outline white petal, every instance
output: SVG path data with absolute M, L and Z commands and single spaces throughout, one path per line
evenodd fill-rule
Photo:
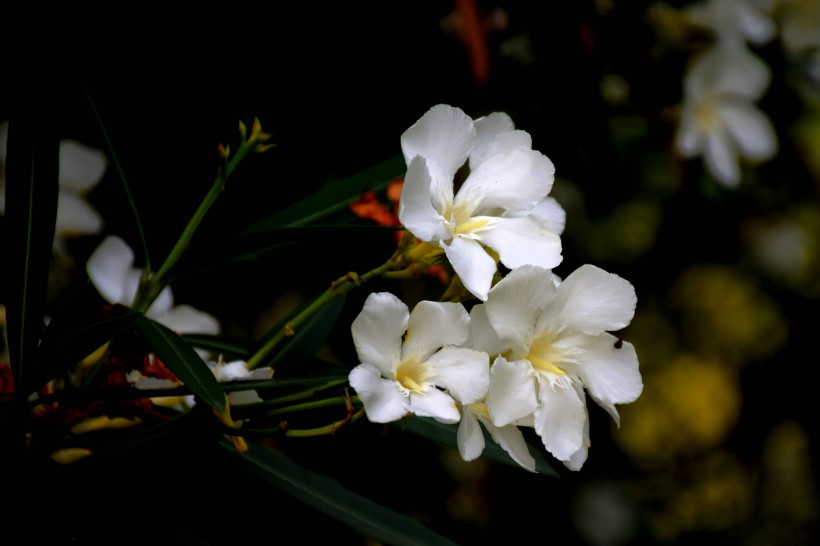
M 402 359 L 415 354 L 422 362 L 436 350 L 447 345 L 459 345 L 466 340 L 468 333 L 469 315 L 464 307 L 459 303 L 424 301 L 418 303 L 410 314 L 409 321 L 402 351 Z
M 462 404 L 469 404 L 484 398 L 489 387 L 490 377 L 489 356 L 485 353 L 466 348 L 446 347 L 436 353 L 426 362 L 435 369 L 435 384 L 448 390 L 451 395 Z
M 497 427 L 488 419 L 482 421 L 493 439 L 498 444 L 507 452 L 514 461 L 524 468 L 532 472 L 536 472 L 536 461 L 530 452 L 526 442 L 520 430 L 515 425 L 509 425 L 501 427 Z
M 518 218 L 496 218 L 491 228 L 481 232 L 481 239 L 484 244 L 498 253 L 501 262 L 510 269 L 515 269 L 523 265 L 533 265 L 548 269 L 552 269 L 562 262 L 562 246 L 560 236 L 546 229 L 540 221 L 531 215 Z
M 378 369 L 368 364 L 361 364 L 352 369 L 349 375 L 349 383 L 356 392 L 364 405 L 368 419 L 372 422 L 385 423 L 394 421 L 403 417 L 407 412 L 405 404 L 405 399 L 400 392 L 398 384 L 392 380 L 383 379 Z
M 510 345 L 516 355 L 523 356 L 528 352 L 532 338 L 535 322 L 542 311 L 555 295 L 556 289 L 549 271 L 533 266 L 523 266 L 511 272 L 494 286 L 485 305 L 488 318 L 500 339 Z
M 146 315 L 156 320 L 160 317 L 172 311 L 173 307 L 173 295 L 170 286 L 166 286 L 159 295 L 146 312 Z M 140 271 L 136 269 L 131 269 L 130 276 L 125 292 L 129 295 L 128 302 L 132 302 L 139 284 Z M 201 323 L 207 325 L 213 322 L 207 319 L 203 319 Z M 185 312 L 183 311 L 180 316 L 184 321 Z M 171 316 L 170 320 L 173 324 L 176 320 Z
M 440 211 L 435 208 L 431 199 L 431 178 L 425 160 L 418 155 L 410 162 L 402 189 L 399 206 L 399 219 L 403 226 L 420 239 L 424 241 L 441 240 L 449 239 L 450 233 L 445 224 Z
M 587 336 L 583 344 L 585 351 L 581 354 L 577 365 L 567 364 L 567 370 L 580 376 L 590 395 L 597 401 L 612 404 L 621 404 L 633 402 L 640 396 L 643 386 L 637 355 L 633 345 L 610 334 L 604 333 L 597 336 Z
M 477 304 L 472 307 L 470 314 L 469 337 L 463 346 L 487 353 L 489 355 L 497 355 L 509 349 L 509 346 L 500 339 L 491 325 L 487 316 L 485 304 Z
M 635 290 L 632 284 L 619 276 L 605 271 L 593 265 L 585 264 L 578 268 L 565 279 L 558 288 L 551 309 L 559 314 L 561 321 L 576 330 L 589 334 L 596 334 L 606 331 L 617 331 L 627 326 L 633 318 L 637 302 Z
M 405 303 L 394 295 L 386 292 L 371 293 L 366 300 L 360 313 L 351 325 L 352 336 L 360 361 L 377 367 L 385 377 L 392 377 L 394 363 L 398 363 L 401 352 L 402 337 L 407 329 L 409 318 L 409 312 Z
M 248 379 L 251 373 L 246 366 L 244 361 L 237 360 L 220 366 L 218 365 L 216 377 L 218 381 L 230 381 Z
M 736 151 L 730 139 L 730 135 L 725 127 L 721 127 L 714 130 L 706 136 L 706 145 L 703 151 L 705 162 L 708 169 L 713 176 L 726 187 L 731 188 L 737 187 L 740 179 L 740 175 L 737 158 Z
M 569 459 L 563 462 L 566 467 L 571 470 L 576 471 L 580 470 L 582 468 L 588 457 L 588 451 L 591 446 L 590 435 L 590 420 L 587 414 L 587 418 L 585 421 L 583 432 L 583 441 L 581 447 L 574 453 L 573 453 Z
M 90 279 L 100 294 L 110 303 L 131 304 L 126 299 L 125 289 L 128 276 L 134 262 L 134 253 L 123 239 L 116 236 L 107 236 L 89 257 L 86 268 Z
M 418 416 L 431 417 L 443 423 L 455 423 L 459 421 L 461 417 L 455 402 L 452 397 L 442 391 L 432 387 L 431 389 L 423 393 L 411 392 L 407 409 Z
M 523 418 L 533 413 L 538 405 L 536 394 L 536 382 L 531 364 L 525 360 L 510 362 L 502 357 L 497 357 L 491 368 L 491 378 L 486 403 L 492 422 L 497 426 L 504 426 Z
M 480 164 L 469 175 L 455 197 L 454 203 L 457 207 L 462 206 L 472 211 L 473 215 L 490 214 L 498 215 L 510 211 L 529 210 L 543 200 L 549 193 L 553 186 L 555 168 L 552 162 L 544 155 L 539 152 L 522 148 L 511 148 L 492 156 Z
M 59 156 L 59 185 L 64 188 L 69 188 L 75 192 L 84 192 L 89 190 L 99 183 L 103 176 L 107 167 L 107 158 L 102 151 L 85 145 L 70 139 L 60 141 Z
M 83 198 L 69 192 L 60 190 L 58 197 L 58 205 L 55 230 L 59 237 L 95 234 L 101 231 L 103 223 L 102 218 L 97 211 L 86 202 Z
M 180 305 L 171 308 L 153 318 L 178 334 L 210 334 L 214 335 L 220 333 L 220 325 L 217 319 L 211 315 L 188 305 Z
M 536 432 L 541 437 L 545 447 L 553 456 L 562 461 L 567 461 L 583 444 L 583 430 L 587 416 L 586 406 L 574 388 L 550 387 L 549 381 L 539 381 L 539 394 L 540 406 L 534 411 Z
M 467 408 L 464 408 L 457 432 L 457 444 L 459 452 L 463 460 L 468 461 L 474 460 L 480 456 L 484 450 L 485 444 L 484 436 L 478 421 Z
M 501 112 L 495 112 L 486 116 L 476 119 L 474 123 L 476 131 L 475 143 L 471 152 L 469 160 L 471 170 L 493 153 L 497 152 L 489 152 L 491 143 L 500 135 L 515 130 L 513 120 L 505 113 Z M 531 147 L 531 140 L 528 147 Z
M 543 225 L 545 229 L 558 235 L 562 234 L 565 228 L 566 220 L 566 212 L 562 206 L 552 197 L 549 196 L 526 213 L 539 219 Z
M 455 272 L 461 280 L 465 288 L 482 301 L 487 300 L 487 294 L 491 286 L 493 276 L 498 269 L 494 259 L 490 256 L 480 244 L 473 240 L 460 237 L 455 237 L 449 246 L 443 242 L 440 244 Z
M 228 393 L 228 397 L 229 403 L 233 406 L 237 406 L 258 403 L 263 401 L 262 399 L 255 390 L 249 389 L 250 390 L 239 391 L 235 391 Z
M 408 165 L 415 156 L 419 155 L 436 164 L 443 170 L 441 176 L 448 177 L 452 181 L 453 175 L 466 161 L 472 148 L 476 133 L 472 119 L 461 110 L 447 105 L 436 105 L 430 109 L 412 126 L 401 135 L 401 145 L 405 160 Z
M 721 113 L 726 123 L 727 128 L 735 140 L 742 154 L 751 159 L 762 160 L 771 158 L 777 147 L 777 141 L 773 127 L 768 117 L 751 103 L 746 101 L 727 101 L 721 105 Z
M 684 77 L 684 84 L 687 96 L 698 102 L 707 95 L 719 95 L 724 94 L 744 97 L 751 100 L 757 100 L 765 90 L 772 76 L 767 65 L 749 51 L 744 44 L 728 40 L 722 40 L 694 58 Z
M 739 26 L 749 41 L 755 44 L 760 45 L 764 44 L 771 40 L 775 33 L 776 29 L 773 21 L 756 6 L 751 2 L 736 2 L 734 6 Z

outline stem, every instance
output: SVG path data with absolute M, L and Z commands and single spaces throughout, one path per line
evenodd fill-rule
M 284 327 L 280 329 L 254 354 L 246 361 L 246 365 L 249 370 L 257 368 L 272 354 L 274 350 L 285 338 L 293 335 L 294 331 L 320 310 L 325 305 L 336 298 L 346 294 L 359 285 L 384 274 L 396 266 L 396 261 L 392 258 L 383 264 L 360 276 L 353 273 L 349 273 L 333 282 L 330 287 L 308 306 L 286 323 Z
M 335 434 L 338 429 L 346 424 L 354 422 L 364 415 L 364 407 L 351 416 L 326 426 L 310 429 L 288 429 L 285 433 L 285 437 L 310 437 Z
M 298 404 L 281 408 L 264 413 L 265 417 L 272 417 L 286 413 L 301 411 L 308 411 L 314 409 L 343 405 L 347 403 L 348 399 L 340 396 L 341 397 L 335 397 Z

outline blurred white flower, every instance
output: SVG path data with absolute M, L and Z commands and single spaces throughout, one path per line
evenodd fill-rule
M 87 272 L 91 281 L 102 297 L 113 304 L 131 305 L 138 291 L 141 271 L 133 265 L 135 257 L 133 251 L 124 240 L 116 236 L 107 236 L 91 255 L 86 266 Z M 190 333 L 217 334 L 220 330 L 220 325 L 216 318 L 189 305 L 174 305 L 171 287 L 166 287 L 144 314 L 180 334 Z
M 67 253 L 65 242 L 67 238 L 85 235 L 92 235 L 100 232 L 103 226 L 103 220 L 99 213 L 87 202 L 86 196 L 102 179 L 108 164 L 105 154 L 99 150 L 70 139 L 60 141 L 59 152 L 59 183 L 58 206 L 54 242 L 54 251 L 62 255 Z M 8 131 L 8 120 L 0 123 L 0 165 L 4 165 L 6 158 Z M 0 214 L 5 214 L 5 167 L 0 170 Z
M 731 42 L 720 42 L 695 58 L 684 77 L 684 98 L 676 141 L 679 151 L 686 157 L 702 155 L 709 171 L 723 185 L 730 188 L 736 187 L 740 182 L 739 156 L 756 161 L 763 161 L 771 158 L 777 150 L 777 139 L 770 120 L 754 103 L 763 94 L 770 80 L 770 72 L 767 66 L 750 52 L 744 45 Z
M 774 23 L 759 3 L 754 0 L 709 0 L 688 5 L 684 11 L 689 18 L 697 24 L 710 28 L 714 32 L 716 40 L 725 41 L 735 41 L 739 43 L 746 41 L 759 45 L 765 44 L 772 39 L 776 31 Z
M 557 286 L 550 272 L 536 266 L 523 266 L 510 273 L 491 289 L 485 308 L 489 323 L 508 350 L 493 361 L 487 405 L 493 424 L 500 427 L 512 424 L 533 426 L 549 452 L 571 470 L 578 470 L 585 462 L 589 445 L 589 422 L 584 390 L 619 423 L 619 415 L 614 405 L 632 402 L 642 393 L 643 385 L 634 346 L 608 333 L 626 327 L 633 317 L 637 301 L 634 289 L 628 281 L 590 265 L 583 265 Z
M 515 127 L 507 114 L 495 113 L 474 121 L 459 109 L 443 104 L 432 108 L 401 136 L 401 145 L 408 168 L 400 201 L 399 218 L 402 224 L 420 240 L 436 244 L 444 250 L 453 268 L 469 291 L 481 300 L 485 300 L 497 268 L 496 259 L 488 250 L 492 251 L 507 268 L 514 269 L 526 263 L 552 269 L 562 261 L 560 235 L 564 226 L 564 211 L 556 201 L 548 196 L 553 184 L 554 166 L 546 156 L 531 149 L 531 136 Z M 467 161 L 470 172 L 456 193 L 454 180 Z
M 454 397 L 466 403 L 476 402 L 486 392 L 489 379 L 489 360 L 487 354 L 474 350 L 456 346 L 467 340 L 469 317 L 462 304 L 422 301 L 410 313 L 406 304 L 392 294 L 383 292 L 370 294 L 351 328 L 355 346 L 361 363 L 350 372 L 348 381 L 363 402 L 369 421 L 383 423 L 397 420 L 410 413 L 448 423 L 459 422 L 460 416 Z

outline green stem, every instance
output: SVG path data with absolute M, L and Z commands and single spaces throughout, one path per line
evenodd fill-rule
M 296 404 L 267 412 L 263 415 L 267 417 L 274 417 L 274 416 L 292 412 L 305 411 L 321 408 L 343 405 L 347 403 L 348 399 L 340 396 L 341 397 L 336 397 L 313 401 L 300 404 Z
M 381 276 L 398 265 L 392 258 L 380 266 L 360 276 L 350 273 L 332 283 L 330 287 L 308 306 L 286 323 L 284 327 L 280 329 L 254 354 L 246 362 L 247 369 L 252 370 L 258 367 L 269 358 L 280 343 L 287 337 L 292 336 L 297 329 L 328 303 L 336 298 L 346 294 L 356 287 L 376 277 Z
M 208 211 L 225 188 L 227 181 L 237 167 L 254 149 L 253 144 L 246 144 L 239 147 L 236 154 L 227 162 L 224 168 L 220 168 L 210 189 L 190 220 L 166 259 L 154 275 L 152 275 L 137 294 L 131 308 L 140 311 L 144 311 L 151 305 L 167 283 L 165 278 L 172 267 L 177 263 L 188 246 L 195 233 Z
M 349 423 L 355 422 L 364 415 L 364 407 L 351 416 L 326 426 L 310 429 L 288 429 L 285 433 L 285 437 L 312 437 L 326 435 L 333 435 L 341 427 Z
M 271 398 L 255 404 L 259 406 L 270 406 L 302 400 L 312 397 L 319 392 L 327 389 L 347 382 L 347 378 L 342 379 L 333 380 L 313 388 L 282 396 L 275 398 Z

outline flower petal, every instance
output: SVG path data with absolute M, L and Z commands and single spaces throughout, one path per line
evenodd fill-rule
M 147 315 L 179 334 L 208 334 L 215 335 L 220 332 L 220 325 L 217 319 L 211 315 L 188 305 L 180 305 L 171 307 L 164 312 L 154 315 L 149 308 Z
M 591 446 L 590 435 L 590 420 L 587 414 L 583 430 L 583 440 L 582 444 L 576 452 L 571 455 L 569 459 L 562 462 L 569 470 L 577 471 L 582 468 L 588 457 L 588 451 Z M 581 392 L 578 397 L 582 396 Z
M 530 452 L 526 442 L 519 428 L 513 425 L 509 425 L 501 427 L 497 427 L 488 419 L 481 420 L 494 441 L 506 451 L 514 461 L 527 470 L 532 472 L 536 472 L 536 461 Z
M 134 253 L 124 240 L 116 236 L 107 236 L 93 252 L 89 258 L 86 267 L 87 272 L 91 281 L 100 294 L 110 303 L 130 304 L 130 301 L 126 301 L 125 286 L 134 261 Z
M 608 333 L 604 333 L 597 336 L 587 336 L 583 344 L 585 351 L 579 355 L 577 364 L 567 363 L 567 370 L 577 375 L 581 378 L 591 397 L 601 404 L 623 404 L 635 401 L 641 394 L 643 386 L 637 355 L 633 345 Z
M 470 312 L 470 321 L 468 338 L 464 344 L 465 347 L 484 352 L 490 355 L 497 355 L 509 349 L 509 346 L 500 339 L 490 323 L 486 312 L 486 308 L 484 304 L 478 304 L 473 306 Z
M 502 357 L 497 357 L 491 368 L 491 376 L 486 403 L 492 422 L 497 426 L 504 426 L 533 413 L 538 405 L 536 394 L 536 383 L 533 370 L 529 361 L 523 360 L 511 362 Z
M 457 432 L 457 444 L 460 455 L 464 461 L 470 461 L 474 460 L 480 456 L 484 450 L 485 444 L 484 436 L 478 421 L 468 408 L 463 408 L 462 417 Z
M 400 392 L 398 384 L 394 380 L 383 379 L 378 369 L 370 364 L 361 364 L 352 369 L 349 375 L 349 383 L 356 392 L 364 405 L 367 417 L 371 422 L 384 423 L 395 421 L 403 417 L 408 412 L 405 403 L 405 399 Z
M 409 312 L 406 305 L 393 294 L 384 292 L 370 294 L 366 300 L 360 313 L 351 325 L 352 336 L 360 361 L 377 367 L 385 377 L 392 377 L 394 363 L 398 362 L 401 352 L 402 337 L 407 329 L 409 318 Z
M 431 187 L 432 181 L 424 158 L 417 156 L 409 163 L 400 199 L 398 216 L 401 224 L 418 238 L 424 241 L 441 240 L 446 240 L 450 238 L 450 233 L 444 222 L 441 211 L 437 210 L 431 200 Z
M 466 340 L 468 333 L 469 315 L 464 307 L 459 303 L 425 301 L 418 303 L 410 314 L 409 321 L 402 351 L 402 360 L 414 354 L 422 361 L 426 360 L 433 352 L 447 345 L 459 345 Z
M 485 302 L 492 283 L 492 279 L 497 269 L 495 261 L 480 244 L 475 241 L 461 237 L 455 237 L 449 246 L 443 242 L 439 244 L 445 251 L 447 257 L 455 272 L 460 278 L 465 288 L 478 298 Z
M 432 387 L 431 389 L 423 393 L 411 392 L 407 409 L 411 412 L 419 416 L 426 417 L 431 417 L 441 422 L 450 424 L 458 422 L 461 417 L 455 402 L 451 396 L 442 391 Z
M 721 113 L 726 123 L 726 127 L 731 134 L 743 155 L 748 158 L 758 160 L 770 159 L 777 149 L 777 139 L 771 123 L 768 117 L 751 103 L 746 101 L 727 101 L 721 105 Z
M 522 215 L 531 215 L 540 220 L 544 228 L 551 232 L 561 235 L 565 229 L 566 219 L 566 212 L 562 206 L 552 197 L 549 196 L 540 203 Z
M 58 195 L 58 205 L 55 230 L 57 236 L 62 237 L 95 234 L 101 231 L 103 223 L 102 217 L 85 199 L 70 192 L 61 190 Z
M 560 236 L 553 232 L 547 230 L 537 218 L 532 216 L 526 216 L 518 218 L 498 218 L 493 221 L 491 228 L 481 232 L 481 239 L 484 244 L 498 253 L 501 262 L 510 269 L 515 269 L 523 265 L 534 265 L 547 269 L 552 269 L 562 262 L 562 246 Z
M 567 461 L 583 444 L 583 430 L 587 416 L 587 410 L 584 402 L 579 396 L 575 388 L 557 386 L 551 387 L 548 381 L 539 381 L 539 395 L 540 405 L 534 412 L 536 433 L 541 437 L 545 447 L 553 456 L 562 461 Z
M 449 179 L 451 183 L 456 172 L 466 161 L 472 148 L 476 133 L 472 119 L 461 110 L 452 106 L 440 104 L 432 107 L 412 126 L 401 135 L 401 145 L 405 160 L 408 165 L 415 156 L 421 156 L 429 162 L 434 162 L 442 171 L 435 174 Z
M 67 139 L 60 141 L 59 156 L 59 183 L 62 188 L 71 190 L 77 193 L 88 191 L 99 183 L 105 173 L 108 163 L 106 155 L 100 150 L 92 148 L 74 140 Z
M 488 390 L 490 379 L 489 356 L 485 353 L 471 349 L 452 347 L 445 347 L 430 357 L 426 362 L 435 369 L 435 377 L 433 381 L 436 385 L 446 389 L 458 401 L 463 404 L 469 404 L 484 398 Z
M 491 145 L 497 136 L 515 130 L 514 124 L 510 116 L 502 112 L 495 112 L 486 116 L 476 119 L 474 123 L 476 134 L 475 143 L 470 154 L 469 160 L 470 170 L 475 169 L 478 164 L 497 151 L 490 152 Z M 531 139 L 527 147 L 531 147 Z M 526 132 L 520 131 L 528 136 Z
M 492 288 L 485 306 L 489 321 L 501 340 L 509 344 L 516 355 L 522 356 L 528 352 L 536 319 L 555 295 L 556 289 L 551 276 L 547 270 L 533 266 L 523 266 L 512 271 Z
M 499 215 L 506 212 L 528 210 L 542 201 L 549 193 L 553 185 L 555 168 L 552 162 L 544 155 L 539 152 L 518 147 L 513 147 L 494 155 L 478 165 L 469 175 L 453 200 L 456 207 L 463 207 L 472 211 L 473 215 L 490 214 Z
M 721 183 L 726 187 L 731 188 L 736 188 L 740 180 L 740 173 L 737 158 L 737 154 L 728 131 L 725 127 L 721 126 L 706 135 L 705 147 L 703 151 L 704 159 L 709 172 Z
M 593 265 L 585 264 L 578 268 L 565 279 L 558 288 L 551 309 L 558 313 L 560 321 L 583 333 L 596 334 L 606 331 L 617 331 L 628 325 L 633 318 L 637 302 L 635 290 L 631 283 L 617 275 L 609 273 Z

